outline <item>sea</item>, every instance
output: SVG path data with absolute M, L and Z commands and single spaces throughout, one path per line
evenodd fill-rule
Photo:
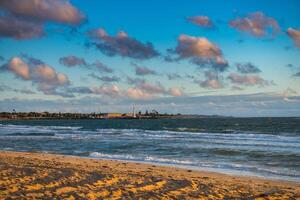
M 179 167 L 188 169 L 220 172 L 230 174 L 252 176 L 300 182 L 300 118 L 231 118 L 222 117 L 216 118 L 174 119 L 101 119 L 73 120 L 32 120 L 0 121 L 0 150 L 11 151 L 38 152 L 50 153 L 93 158 L 98 159 L 112 159 Z

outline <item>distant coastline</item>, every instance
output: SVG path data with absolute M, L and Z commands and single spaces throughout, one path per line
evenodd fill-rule
M 177 113 L 179 114 L 158 113 L 157 111 L 153 112 L 153 111 L 148 113 L 147 111 L 143 114 L 140 112 L 136 114 L 134 113 L 120 113 L 116 112 L 110 113 L 61 113 L 39 112 L 0 112 L 0 120 L 44 120 L 75 119 L 182 119 L 205 118 L 210 118 L 225 117 L 227 116 L 213 115 L 191 115 L 183 114 Z

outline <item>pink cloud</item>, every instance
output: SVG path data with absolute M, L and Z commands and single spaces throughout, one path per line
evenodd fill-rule
M 202 37 L 195 37 L 187 35 L 180 35 L 178 38 L 177 45 L 175 49 L 169 51 L 178 55 L 178 58 L 174 60 L 186 59 L 190 59 L 191 62 L 198 65 L 202 67 L 212 68 L 219 71 L 223 71 L 228 67 L 228 63 L 227 61 L 223 56 L 223 54 L 221 50 L 218 46 L 207 39 L 208 38 Z
M 120 88 L 116 85 L 101 85 L 103 86 L 93 88 L 91 89 L 94 94 L 99 94 L 111 97 L 116 97 L 120 96 L 122 92 Z
M 298 29 L 288 28 L 287 33 L 289 37 L 293 40 L 295 45 L 300 48 L 300 29 L 296 30 Z
M 183 92 L 182 89 L 175 87 L 169 89 L 169 93 L 171 96 L 180 97 L 178 96 L 183 96 Z
M 30 78 L 30 69 L 28 65 L 23 60 L 18 57 L 14 57 L 8 62 L 7 67 L 7 69 L 14 73 L 17 77 L 21 77 L 22 79 L 29 80 Z
M 272 84 L 274 84 L 273 83 L 266 80 L 257 75 L 240 75 L 236 73 L 233 73 L 229 74 L 228 78 L 232 83 L 237 84 L 249 86 L 259 85 L 260 86 L 266 86 Z
M 148 99 L 152 97 L 152 95 L 138 88 L 128 88 L 127 91 L 127 96 L 132 99 Z
M 25 61 L 18 57 L 13 57 L 8 63 L 4 65 L 7 70 L 13 73 L 18 77 L 23 79 L 27 81 L 31 81 L 34 85 L 37 85 L 38 90 L 42 91 L 45 94 L 58 94 L 56 90 L 59 87 L 65 86 L 70 84 L 68 77 L 65 74 L 57 72 L 54 68 L 45 64 L 41 64 L 27 63 Z
M 209 17 L 205 16 L 194 16 L 192 17 L 188 17 L 187 20 L 188 21 L 197 25 L 201 27 L 207 28 L 211 28 L 213 27 L 213 23 L 210 19 Z
M 260 12 L 249 13 L 246 17 L 241 18 L 239 17 L 235 19 L 230 21 L 229 24 L 231 27 L 235 28 L 240 31 L 247 32 L 256 37 L 263 37 L 272 34 L 272 36 L 280 32 L 280 28 L 277 21 L 271 17 L 267 17 L 264 13 Z
M 21 0 L 23 1 L 15 0 L 1 0 L 0 7 L 10 12 L 14 15 L 19 16 L 26 17 L 41 21 L 51 21 L 59 23 L 70 24 L 79 24 L 84 18 L 84 17 L 77 8 L 72 5 L 68 0 Z

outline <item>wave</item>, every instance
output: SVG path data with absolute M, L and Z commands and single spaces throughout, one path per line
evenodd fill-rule
M 125 160 L 140 161 L 144 161 L 160 163 L 177 164 L 181 164 L 190 165 L 195 164 L 191 161 L 187 160 L 180 160 L 176 159 L 164 158 L 153 156 L 137 156 L 126 154 L 108 154 L 97 152 L 93 152 L 89 154 L 89 156 L 95 158 L 112 159 Z
M 265 177 L 274 178 L 283 178 L 288 180 L 292 180 L 299 181 L 300 179 L 300 172 L 296 170 L 278 167 L 269 167 L 257 165 L 249 164 L 223 162 L 216 162 L 205 160 L 189 160 L 169 158 L 160 157 L 151 155 L 152 156 L 146 156 L 126 154 L 111 154 L 96 152 L 89 153 L 89 157 L 103 159 L 107 159 L 120 160 L 142 162 L 160 164 L 174 165 L 180 167 L 180 166 L 190 168 L 196 169 L 200 170 L 207 169 L 214 171 L 227 172 L 233 172 L 242 174 L 253 175 L 260 175 Z

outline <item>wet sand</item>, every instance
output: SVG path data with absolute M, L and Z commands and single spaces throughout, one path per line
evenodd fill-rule
M 267 180 L 253 177 L 234 176 L 218 173 L 181 169 L 173 167 L 165 167 L 148 164 L 144 164 L 109 160 L 103 160 L 57 155 L 37 153 L 10 152 L 0 151 L 0 199 L 281 199 L 300 199 L 300 184 L 291 182 Z

